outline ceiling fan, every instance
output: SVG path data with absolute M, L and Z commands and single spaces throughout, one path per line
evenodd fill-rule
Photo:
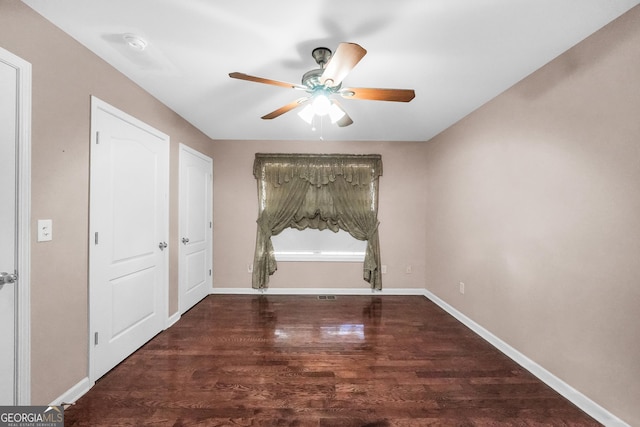
M 362 88 L 342 88 L 342 81 L 364 56 L 368 52 L 356 43 L 340 43 L 335 53 L 324 47 L 315 48 L 312 52 L 312 56 L 320 68 L 306 72 L 302 78 L 302 84 L 295 84 L 257 77 L 237 72 L 233 72 L 228 75 L 232 78 L 306 91 L 307 95 L 264 115 L 262 119 L 272 119 L 292 110 L 305 105 L 304 109 L 298 113 L 306 122 L 311 123 L 315 115 L 323 116 L 329 115 L 332 122 L 341 127 L 351 125 L 353 122 L 344 109 L 332 96 L 337 94 L 346 99 L 352 99 L 403 102 L 410 102 L 415 96 L 414 90 L 408 89 Z

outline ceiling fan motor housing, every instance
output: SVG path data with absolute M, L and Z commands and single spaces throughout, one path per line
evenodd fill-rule
M 307 87 L 310 91 L 314 91 L 317 89 L 322 89 L 328 92 L 332 93 L 336 92 L 341 88 L 341 84 L 333 87 L 329 87 L 324 84 L 320 83 L 320 77 L 322 76 L 324 69 L 315 69 L 305 73 L 302 78 L 302 84 Z
M 305 73 L 302 78 L 302 84 L 307 87 L 311 91 L 315 91 L 322 88 L 325 91 L 333 93 L 340 89 L 340 85 L 333 87 L 329 87 L 321 83 L 320 79 L 324 71 L 325 66 L 331 58 L 333 52 L 329 49 L 324 47 L 317 47 L 312 52 L 312 56 L 320 67 L 319 69 L 315 69 Z

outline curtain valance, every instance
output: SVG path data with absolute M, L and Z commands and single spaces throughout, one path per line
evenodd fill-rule
M 259 211 L 253 274 L 253 287 L 257 289 L 266 288 L 270 277 L 277 269 L 271 237 L 290 227 L 300 229 L 311 228 L 336 230 L 343 229 L 356 239 L 367 242 L 363 271 L 363 278 L 375 289 L 381 289 L 381 271 L 377 213 L 378 207 L 378 180 L 382 173 L 382 160 L 380 155 L 310 154 L 265 154 L 257 153 L 255 158 L 253 171 L 258 184 Z
M 380 155 L 321 154 L 265 154 L 257 153 L 254 162 L 254 178 L 267 182 L 276 187 L 289 182 L 294 178 L 301 178 L 318 187 L 335 181 L 336 176 L 343 176 L 345 180 L 353 185 L 369 185 L 382 175 L 382 160 Z

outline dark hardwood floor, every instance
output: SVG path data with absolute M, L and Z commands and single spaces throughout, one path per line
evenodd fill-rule
M 308 296 L 242 296 L 218 295 L 208 297 L 184 315 L 174 326 L 158 335 L 98 381 L 94 387 L 65 412 L 65 424 L 69 426 L 123 426 L 146 425 L 169 426 L 284 426 L 353 427 L 417 426 L 595 426 L 599 424 L 427 299 L 420 296 L 337 296 L 335 300 Z

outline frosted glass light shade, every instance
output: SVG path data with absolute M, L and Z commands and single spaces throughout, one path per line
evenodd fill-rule
M 314 97 L 312 104 L 314 111 L 316 115 L 323 116 L 329 113 L 330 108 L 332 104 L 328 97 L 323 94 L 319 94 Z
M 315 114 L 314 110 L 311 104 L 307 104 L 302 110 L 298 112 L 299 117 L 309 124 L 311 124 L 313 120 L 313 118 Z
M 329 111 L 329 115 L 331 120 L 331 123 L 335 123 L 343 117 L 346 113 L 339 107 L 336 104 L 332 103 L 331 104 Z

